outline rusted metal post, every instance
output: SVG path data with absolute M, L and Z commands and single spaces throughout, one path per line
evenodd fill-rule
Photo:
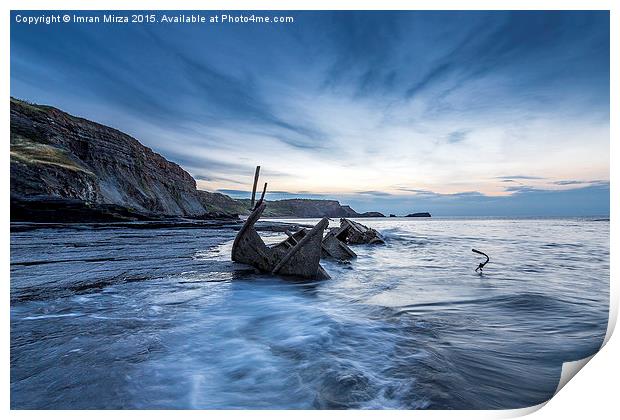
M 252 191 L 251 202 L 251 206 L 252 210 L 254 208 L 256 191 L 258 181 L 259 177 L 260 170 L 260 166 L 257 166 L 255 172 L 253 187 Z
M 473 252 L 484 256 L 485 258 L 486 256 L 486 261 L 482 263 L 479 263 L 479 266 L 474 270 L 477 272 L 479 271 L 481 275 L 484 267 L 489 261 L 490 260 L 488 255 L 485 253 L 475 249 L 472 249 Z

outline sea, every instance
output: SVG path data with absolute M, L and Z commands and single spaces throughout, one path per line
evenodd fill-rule
M 358 258 L 347 262 L 324 259 L 321 263 L 332 279 L 319 281 L 303 281 L 264 274 L 229 260 L 235 230 L 225 226 L 206 228 L 85 225 L 11 229 L 10 391 L 12 409 L 502 409 L 527 407 L 549 400 L 556 390 L 564 362 L 585 358 L 598 351 L 606 334 L 609 304 L 609 218 L 385 218 L 357 220 L 381 232 L 386 244 L 352 246 Z M 471 251 L 473 247 L 491 257 L 481 274 L 474 270 L 485 258 Z M 283 233 L 259 232 L 271 244 L 284 238 Z M 310 225 L 318 220 L 286 220 Z

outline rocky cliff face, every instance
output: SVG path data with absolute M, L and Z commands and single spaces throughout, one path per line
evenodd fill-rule
M 295 199 L 294 199 L 284 199 L 286 200 L 268 201 L 264 213 L 264 217 L 294 217 L 309 218 L 332 217 L 336 218 L 343 217 L 359 217 L 360 215 L 350 207 L 346 205 L 342 205 L 336 200 Z M 249 200 L 240 200 L 246 202 L 249 206 Z
M 371 212 L 359 213 L 347 205 L 342 205 L 339 201 L 333 200 L 299 199 L 284 199 L 286 200 L 269 201 L 264 213 L 265 217 L 295 217 L 320 218 L 324 217 L 337 218 L 354 218 L 377 217 L 385 217 L 381 212 Z
M 227 212 L 244 211 L 240 203 L 225 195 L 197 190 L 195 180 L 178 165 L 167 160 L 122 132 L 84 119 L 75 117 L 51 107 L 33 105 L 11 98 L 11 198 L 13 214 L 32 206 L 25 204 L 47 202 L 62 206 L 64 202 L 88 208 L 123 208 L 140 215 L 199 216 L 214 212 Z

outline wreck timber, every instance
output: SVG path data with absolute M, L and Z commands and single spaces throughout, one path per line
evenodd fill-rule
M 329 257 L 341 260 L 356 258 L 356 253 L 346 244 L 381 244 L 386 243 L 377 230 L 345 218 L 340 219 L 340 227 L 331 229 L 323 238 L 323 232 L 329 227 L 329 220 L 326 216 L 310 230 L 302 229 L 294 233 L 285 230 L 287 238 L 277 244 L 269 246 L 264 243 L 254 226 L 266 208 L 265 197 L 267 183 L 265 183 L 259 200 L 255 202 L 260 170 L 260 166 L 256 166 L 251 199 L 251 213 L 236 236 L 233 244 L 231 257 L 233 261 L 248 264 L 263 272 L 297 277 L 307 279 L 324 279 L 330 277 L 320 264 L 321 257 Z
M 377 230 L 367 227 L 359 223 L 345 218 L 340 218 L 340 227 L 329 231 L 339 240 L 347 244 L 383 244 L 386 242 Z
M 245 222 L 233 242 L 232 255 L 232 260 L 250 265 L 264 272 L 307 279 L 325 279 L 330 277 L 320 264 L 322 246 L 323 232 L 327 227 L 329 222 L 327 218 L 323 219 L 309 231 L 301 230 L 295 234 L 291 234 L 286 240 L 272 246 L 266 245 L 255 229 L 254 225 L 258 220 L 266 207 L 266 203 L 259 201 L 257 206 Z
M 336 236 L 337 231 L 340 231 L 340 228 L 336 228 L 328 231 L 323 240 L 322 245 L 322 255 L 326 257 L 331 257 L 340 260 L 346 260 L 358 257 L 357 254 Z

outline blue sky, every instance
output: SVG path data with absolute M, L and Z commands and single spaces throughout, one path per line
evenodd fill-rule
M 359 211 L 378 210 L 389 214 L 428 210 L 438 215 L 599 215 L 609 214 L 609 21 L 608 12 L 264 12 L 260 15 L 292 15 L 296 22 L 287 24 L 26 25 L 15 23 L 16 14 L 37 16 L 39 12 L 13 12 L 11 27 L 11 96 L 44 103 L 125 131 L 170 160 L 179 163 L 196 178 L 200 188 L 245 197 L 251 187 L 254 166 L 260 164 L 271 191 L 268 198 L 309 197 L 337 198 Z

